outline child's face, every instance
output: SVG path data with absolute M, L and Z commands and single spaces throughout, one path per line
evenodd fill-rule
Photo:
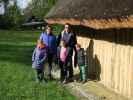
M 37 45 L 38 48 L 44 48 L 45 46 L 45 44 L 39 43 Z
M 65 47 L 65 42 L 63 41 L 61 41 L 60 46 Z
M 76 49 L 79 50 L 81 47 L 78 45 L 76 45 Z

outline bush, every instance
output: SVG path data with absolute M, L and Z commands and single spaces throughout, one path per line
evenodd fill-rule
M 13 22 L 12 21 L 9 17 L 5 15 L 1 15 L 0 18 L 0 28 L 3 29 L 9 29 L 12 25 L 13 27 Z
M 52 25 L 53 30 L 55 34 L 58 34 L 63 30 L 64 26 L 59 24 L 56 24 Z
M 20 25 L 24 20 L 24 16 L 22 16 L 21 11 L 17 6 L 18 5 L 14 5 L 9 7 L 8 6 L 7 12 L 3 15 L 0 16 L 0 28 L 3 29 L 18 28 L 19 25 L 20 27 Z

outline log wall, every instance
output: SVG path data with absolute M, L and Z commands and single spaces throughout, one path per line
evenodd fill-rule
M 131 29 L 111 30 L 93 31 L 89 29 L 87 29 L 87 30 L 83 28 L 80 30 L 86 30 L 82 33 L 79 31 L 76 33 L 80 36 L 77 37 L 78 41 L 86 51 L 87 52 L 88 70 L 87 68 L 88 78 L 92 79 L 97 80 L 105 86 L 114 91 L 120 94 L 129 98 L 133 99 L 133 30 Z

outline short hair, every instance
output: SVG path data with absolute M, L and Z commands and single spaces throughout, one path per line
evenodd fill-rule
M 52 31 L 52 29 L 51 25 L 47 25 L 45 29 L 47 30 L 49 27 Z
M 69 26 L 69 30 L 71 33 L 72 29 L 72 25 L 68 23 L 66 23 L 64 24 Z
M 65 25 L 67 25 L 72 26 L 68 23 L 65 23 Z
M 81 48 L 81 44 L 77 43 L 76 46 L 80 48 Z

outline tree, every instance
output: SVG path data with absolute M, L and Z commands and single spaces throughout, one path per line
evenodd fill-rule
M 24 19 L 23 15 L 21 13 L 21 9 L 18 7 L 16 2 L 15 1 L 14 5 L 11 5 L 6 8 L 6 13 L 5 14 L 0 16 L 0 26 L 3 26 L 0 28 L 10 28 L 19 26 L 23 21 Z
M 10 17 L 8 18 L 12 20 L 12 24 L 17 25 L 19 25 L 23 19 L 23 16 L 22 16 L 20 8 L 18 7 L 16 3 L 14 5 L 9 7 L 8 9 L 7 16 Z
M 28 14 L 32 16 L 32 15 L 37 17 L 41 19 L 43 19 L 44 16 L 49 10 L 56 2 L 58 0 L 32 0 L 28 7 L 28 9 L 27 7 L 25 11 L 29 13 Z

